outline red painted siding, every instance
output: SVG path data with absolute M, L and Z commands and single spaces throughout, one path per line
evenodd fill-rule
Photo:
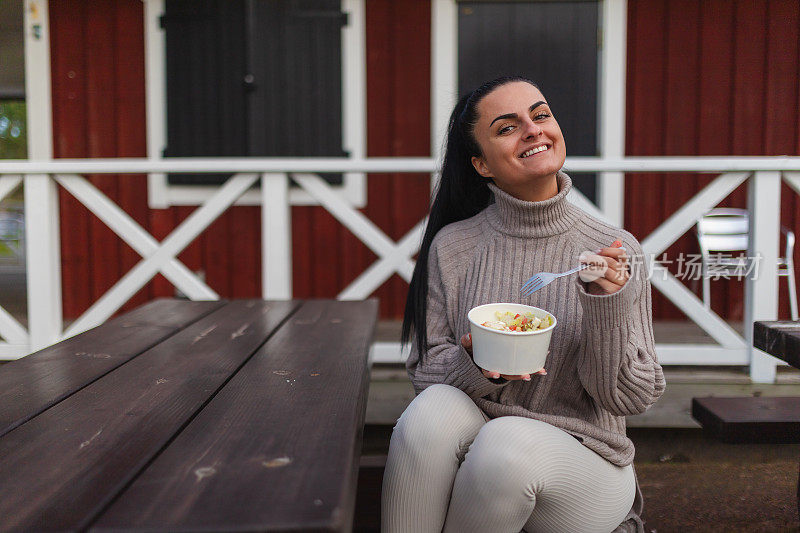
M 400 3 L 385 0 L 366 1 L 367 93 L 367 156 L 426 156 L 430 154 L 429 98 L 430 90 L 430 0 L 417 0 Z M 293 239 L 294 289 L 296 297 L 334 297 L 379 258 L 324 210 L 312 207 L 294 207 L 293 212 Z M 368 202 L 362 212 L 392 239 L 398 240 L 424 216 L 428 206 L 429 188 L 427 175 L 372 174 L 368 178 Z M 408 285 L 396 274 L 374 293 L 380 300 L 381 315 L 385 318 L 399 318 L 402 314 Z
M 86 116 L 87 112 L 85 55 L 86 43 L 82 24 L 67 24 L 62 21 L 84 20 L 86 5 L 78 2 L 51 1 L 49 5 L 51 25 L 52 100 L 53 112 L 54 157 L 86 157 L 88 152 Z M 87 261 L 90 237 L 88 214 L 74 198 L 63 192 L 60 196 L 62 277 L 62 286 L 64 314 L 67 318 L 76 316 L 90 304 L 90 288 L 88 279 L 93 274 Z
M 629 3 L 627 115 L 627 153 L 631 155 L 763 155 L 800 153 L 800 93 L 798 85 L 800 3 L 784 0 L 693 1 L 639 0 Z M 142 3 L 138 0 L 99 1 L 51 0 L 54 152 L 57 157 L 133 157 L 145 155 Z M 367 148 L 369 156 L 424 156 L 430 154 L 430 0 L 407 1 L 371 0 L 366 3 L 367 41 Z M 64 316 L 76 317 L 140 259 L 128 247 L 67 193 L 61 192 Z M 293 207 L 294 293 L 299 297 L 329 297 L 337 294 L 378 258 L 320 207 Z M 258 207 L 239 207 L 229 210 L 179 256 L 191 270 L 202 271 L 209 285 L 225 298 L 260 295 L 260 217 Z M 629 174 L 626 189 L 626 226 L 642 239 L 714 177 L 688 174 Z M 396 241 L 424 215 L 429 200 L 427 175 L 371 175 L 368 181 L 368 205 L 362 211 Z M 163 240 L 194 208 L 147 209 L 145 176 L 90 176 L 91 180 L 157 238 Z M 713 284 L 714 309 L 733 320 L 742 316 L 741 283 L 717 282 Z M 374 293 L 381 299 L 382 317 L 401 317 L 405 297 L 406 283 L 395 276 Z M 782 222 L 800 232 L 800 205 L 795 194 L 783 186 Z M 173 287 L 159 275 L 131 303 L 174 293 Z M 667 251 L 668 257 L 698 251 L 692 235 L 688 233 Z M 654 314 L 658 318 L 681 318 L 680 312 L 657 295 Z M 745 192 L 740 187 L 723 204 L 745 206 Z M 784 281 L 781 294 L 781 314 L 788 315 Z M 688 286 L 699 293 L 699 282 Z
M 627 155 L 772 155 L 800 153 L 800 129 L 798 76 L 800 4 L 794 1 L 774 0 L 715 0 L 703 2 L 667 0 L 640 0 L 628 3 Z M 645 237 L 714 177 L 709 175 L 683 174 L 628 174 L 626 184 L 626 227 L 641 239 Z M 743 289 L 741 281 L 712 281 L 712 306 L 715 311 L 732 320 L 741 320 L 743 313 Z M 798 233 L 798 213 L 800 206 L 797 196 L 784 185 L 781 206 L 781 222 Z M 694 236 L 690 231 L 667 250 L 667 259 L 699 252 Z M 654 300 L 654 317 L 664 319 L 682 318 L 683 314 L 658 294 Z M 746 187 L 740 187 L 722 203 L 726 206 L 746 207 Z M 787 283 L 781 280 L 781 316 L 788 317 Z M 700 282 L 687 282 L 688 286 L 700 295 Z
M 368 156 L 430 156 L 430 13 L 431 9 L 429 0 L 402 2 L 381 0 L 367 2 L 366 24 L 367 28 L 367 70 Z M 427 175 L 374 175 L 369 177 L 369 202 L 365 211 L 393 240 L 398 240 L 425 216 L 429 202 L 430 187 Z M 408 285 L 396 274 L 377 293 L 381 301 L 381 310 L 384 315 L 398 317 L 402 315 Z
M 430 82 L 430 0 L 417 0 L 400 3 L 384 0 L 366 1 L 367 95 L 367 156 L 426 156 L 430 154 Z M 321 208 L 295 207 L 293 211 L 294 289 L 298 297 L 333 297 L 379 258 Z M 424 216 L 428 206 L 429 188 L 427 175 L 373 174 L 368 177 L 368 202 L 362 212 L 392 239 L 398 240 Z M 374 293 L 380 300 L 381 315 L 385 318 L 399 318 L 402 314 L 408 285 L 396 274 Z
M 144 136 L 142 127 L 134 118 L 143 112 L 143 94 L 140 80 L 129 86 L 130 79 L 141 80 L 144 68 L 136 68 L 135 62 L 120 62 L 119 52 L 129 49 L 138 56 L 141 64 L 142 31 L 131 33 L 126 24 L 130 9 L 122 3 L 52 1 L 51 6 L 53 104 L 54 110 L 54 153 L 56 157 L 111 157 L 127 155 L 144 155 Z M 63 277 L 65 317 L 75 316 L 112 286 L 121 275 L 124 265 L 131 262 L 131 252 L 110 230 L 66 192 L 61 191 Z M 113 200 L 120 202 L 123 197 L 141 195 L 141 190 L 136 190 L 137 177 L 127 177 L 124 183 L 115 175 L 88 176 L 89 181 Z M 131 305 L 143 302 L 146 294 L 132 299 Z M 142 210 L 131 212 L 141 222 Z
M 138 0 L 102 1 L 50 0 L 55 157 L 143 157 L 146 152 L 142 2 Z M 396 3 L 386 0 L 367 3 L 368 152 L 370 156 L 424 156 L 429 154 L 430 2 L 423 0 Z M 78 317 L 141 258 L 64 190 L 61 194 L 61 228 L 65 317 Z M 334 297 L 378 258 L 321 207 L 293 207 L 294 294 L 299 297 Z M 226 212 L 178 256 L 189 268 L 203 273 L 208 284 L 223 297 L 258 297 L 261 292 L 260 210 L 255 207 L 235 207 Z M 427 176 L 382 175 L 369 178 L 367 207 L 363 211 L 391 237 L 399 240 L 424 214 L 428 200 Z M 145 176 L 99 175 L 88 178 L 157 239 L 164 239 L 194 208 L 178 207 L 162 210 L 148 210 Z M 377 291 L 383 317 L 401 317 L 407 284 L 395 276 Z M 133 299 L 129 306 L 154 297 L 174 295 L 172 285 L 159 275 Z

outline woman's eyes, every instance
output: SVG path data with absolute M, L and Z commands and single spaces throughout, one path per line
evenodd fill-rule
M 513 125 L 505 125 L 500 127 L 497 131 L 497 135 L 503 135 L 511 132 L 516 127 Z M 551 114 L 547 112 L 540 112 L 531 117 L 535 121 L 542 121 L 547 119 L 551 117 Z

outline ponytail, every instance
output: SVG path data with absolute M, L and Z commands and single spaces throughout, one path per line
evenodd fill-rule
M 490 195 L 487 179 L 478 174 L 471 162 L 472 157 L 482 156 L 474 135 L 474 128 L 478 118 L 477 106 L 481 99 L 497 87 L 515 81 L 523 81 L 535 86 L 530 80 L 520 77 L 503 77 L 486 83 L 471 93 L 460 98 L 450 117 L 440 179 L 436 187 L 427 225 L 423 238 L 410 285 L 406 302 L 400 343 L 407 345 L 414 337 L 420 361 L 428 349 L 426 324 L 428 284 L 428 263 L 431 244 L 436 234 L 446 225 L 473 217 L 489 205 Z

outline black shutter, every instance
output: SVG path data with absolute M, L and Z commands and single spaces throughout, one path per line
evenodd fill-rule
M 246 71 L 245 0 L 167 0 L 162 24 L 166 33 L 167 61 L 167 148 L 164 156 L 247 156 L 247 111 L 244 78 Z M 218 175 L 184 175 L 170 175 L 170 183 L 219 183 L 227 177 Z
M 260 156 L 265 157 L 342 156 L 342 120 L 341 29 L 346 20 L 340 9 L 340 0 L 167 0 L 164 21 L 167 36 L 168 156 Z M 221 176 L 182 176 L 170 176 L 170 183 L 219 183 Z M 341 182 L 341 175 L 328 175 L 328 182 Z

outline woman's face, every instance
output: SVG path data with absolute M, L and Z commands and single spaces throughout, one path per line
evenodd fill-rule
M 487 178 L 492 178 L 498 187 L 516 197 L 525 200 L 541 199 L 541 192 L 550 187 L 555 187 L 555 174 L 563 165 L 567 154 L 562 132 L 541 92 L 529 83 L 520 81 L 508 83 L 497 88 L 483 98 L 477 105 L 478 119 L 474 129 L 474 136 L 481 149 L 482 157 L 472 157 L 472 163 L 479 174 Z

